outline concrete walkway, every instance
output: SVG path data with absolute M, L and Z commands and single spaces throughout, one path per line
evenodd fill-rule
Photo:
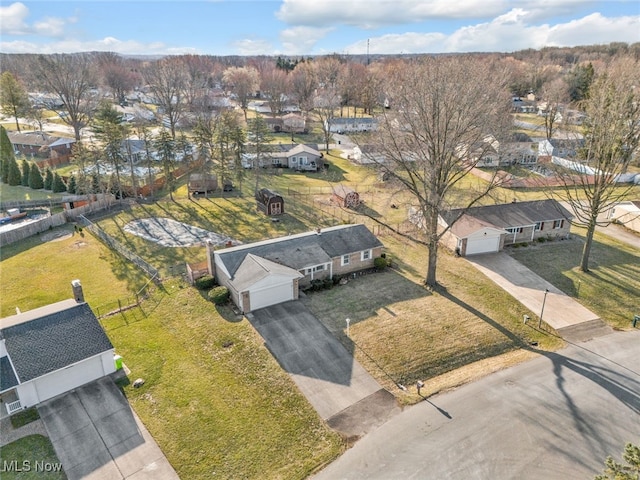
M 611 328 L 606 325 L 598 316 L 532 271 L 505 253 L 495 253 L 470 256 L 465 259 L 535 314 L 530 321 L 538 323 L 541 314 L 544 321 L 565 338 L 571 341 L 583 341 L 612 332 Z M 548 292 L 545 296 L 545 288 Z

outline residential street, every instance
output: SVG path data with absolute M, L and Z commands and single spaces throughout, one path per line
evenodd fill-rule
M 408 479 L 412 478 L 455 479 L 590 479 L 603 470 L 605 456 L 612 455 L 619 459 L 625 443 L 640 441 L 640 329 L 632 332 L 619 332 L 552 353 L 543 353 L 539 358 L 497 373 L 448 393 L 432 397 L 406 410 L 360 440 L 338 460 L 316 475 L 314 479 Z

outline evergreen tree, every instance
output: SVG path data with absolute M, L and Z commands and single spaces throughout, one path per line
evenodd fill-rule
M 67 192 L 67 187 L 64 182 L 63 180 L 57 172 L 55 172 L 53 178 L 52 191 L 55 193 Z
M 31 163 L 31 168 L 29 180 L 29 187 L 33 189 L 43 189 L 44 185 L 43 179 L 39 168 L 35 163 Z
M 44 189 L 47 190 L 52 190 L 53 180 L 53 174 L 50 168 L 47 168 L 45 172 L 44 183 Z
M 75 175 L 70 177 L 67 187 L 67 192 L 71 194 L 76 194 L 77 192 L 77 184 Z
M 21 185 L 24 186 L 28 186 L 29 184 L 30 166 L 27 160 L 23 158 L 22 165 L 22 172 Z
M 566 80 L 571 101 L 580 101 L 587 98 L 589 89 L 594 79 L 594 68 L 590 61 L 588 64 L 582 65 L 577 65 L 567 76 Z
M 16 186 L 21 185 L 22 175 L 19 167 L 15 159 L 16 158 L 11 158 L 9 162 L 8 179 L 8 184 L 12 186 Z
M 8 183 L 10 166 L 11 160 L 15 158 L 14 150 L 12 145 L 9 139 L 6 131 L 4 127 L 0 126 L 0 147 L 1 179 L 3 183 Z
M 100 193 L 101 191 L 100 186 L 100 182 L 99 177 L 97 173 L 93 173 L 91 177 L 91 192 L 94 193 Z

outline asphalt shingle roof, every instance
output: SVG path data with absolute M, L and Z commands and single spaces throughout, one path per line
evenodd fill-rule
M 362 224 L 356 225 L 346 225 L 324 229 L 319 234 L 312 232 L 250 244 L 219 250 L 215 252 L 223 262 L 232 279 L 247 254 L 251 253 L 255 255 L 297 270 L 310 266 L 328 263 L 331 259 L 344 255 L 382 246 L 381 242 Z
M 520 202 L 505 204 L 475 207 L 468 209 L 465 214 L 498 228 L 505 228 L 525 226 L 534 224 L 539 222 L 573 218 L 573 215 L 555 200 L 549 198 L 548 200 Z M 443 215 L 444 220 L 449 222 L 460 214 L 461 210 L 452 210 Z
M 71 306 L 56 311 L 52 309 L 46 314 L 28 321 L 10 324 L 0 330 L 0 338 L 4 338 L 6 350 L 15 368 L 20 382 L 25 382 L 112 349 L 112 345 L 94 314 L 87 303 L 73 304 L 60 304 Z
M 19 383 L 11 366 L 9 358 L 5 356 L 0 358 L 0 392 L 11 388 L 15 386 Z

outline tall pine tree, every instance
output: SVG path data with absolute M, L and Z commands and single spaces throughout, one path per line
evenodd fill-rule
M 21 185 L 24 186 L 28 186 L 29 184 L 30 166 L 27 160 L 23 158 L 22 165 L 22 172 Z
M 47 190 L 52 190 L 53 180 L 53 174 L 50 168 L 47 168 L 45 172 L 44 183 L 44 189 Z
M 31 168 L 29 180 L 29 187 L 33 189 L 43 189 L 44 185 L 43 179 L 40 171 L 38 167 L 35 163 L 31 163 Z
M 15 159 L 14 149 L 9 139 L 5 128 L 0 125 L 0 171 L 1 179 L 3 183 L 9 183 L 9 173 L 10 169 L 11 159 Z
M 55 193 L 67 192 L 67 187 L 64 182 L 60 176 L 56 171 L 53 176 L 52 191 Z
M 12 186 L 16 186 L 21 185 L 22 175 L 21 171 L 14 157 L 12 157 L 9 161 L 8 180 L 8 184 Z

